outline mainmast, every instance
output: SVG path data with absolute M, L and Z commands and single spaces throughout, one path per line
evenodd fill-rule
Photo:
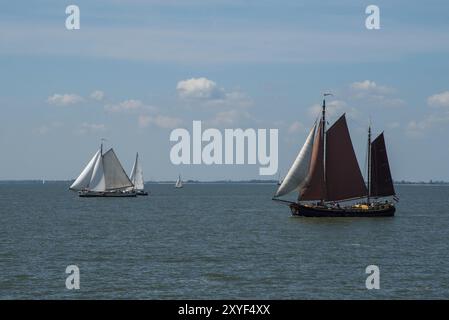
M 370 204 L 371 188 L 371 125 L 369 125 L 368 132 L 368 147 L 367 156 L 368 160 L 367 171 L 367 176 L 368 192 L 367 201 L 368 205 Z
M 322 140 L 323 146 L 323 185 L 324 183 L 323 189 L 324 191 L 323 198 L 327 198 L 327 194 L 326 173 L 326 119 L 325 115 L 326 109 L 326 102 L 325 100 L 326 96 L 332 96 L 332 93 L 324 93 L 323 95 L 322 116 L 322 136 L 323 142 Z M 325 199 L 321 199 L 321 203 L 322 201 L 324 204 Z
M 326 123 L 325 118 L 326 102 L 325 99 L 326 95 L 325 93 L 323 98 L 322 113 L 322 124 L 321 126 L 322 130 L 321 135 L 322 133 L 323 153 L 323 184 L 324 190 L 326 190 L 326 175 L 325 173 L 326 165 L 325 161 L 326 157 L 326 148 L 325 141 L 326 143 L 325 134 L 325 127 Z M 324 200 L 326 192 L 324 192 L 323 196 L 320 203 L 324 203 L 325 199 Z
M 101 152 L 100 155 L 103 156 L 103 142 L 107 139 L 101 138 L 100 141 L 101 139 L 101 143 L 100 148 Z

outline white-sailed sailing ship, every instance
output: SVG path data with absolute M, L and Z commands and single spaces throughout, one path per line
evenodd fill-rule
M 179 175 L 177 180 L 175 184 L 175 188 L 183 188 L 183 183 L 181 177 L 181 175 Z
M 103 154 L 103 146 L 101 143 L 101 146 L 78 177 L 70 187 L 70 190 L 78 191 L 80 197 L 136 197 L 136 192 L 132 189 L 134 186 L 124 170 L 113 149 L 112 148 Z
M 326 130 L 325 110 L 326 106 L 323 99 L 322 116 L 319 123 L 315 123 L 307 138 L 305 143 L 272 200 L 287 202 L 293 215 L 299 216 L 322 217 L 378 217 L 393 216 L 395 211 L 395 193 L 389 165 L 383 132 L 371 143 L 371 128 L 368 132 L 368 187 L 365 183 L 356 158 L 347 125 L 345 114 L 340 117 L 330 128 Z M 299 192 L 297 203 L 278 199 L 292 192 Z M 344 204 L 351 200 L 352 204 Z
M 139 195 L 146 196 L 149 194 L 145 191 L 144 186 L 143 170 L 140 164 L 139 158 L 139 154 L 137 152 L 134 164 L 131 171 L 130 178 L 131 182 L 133 183 L 135 192 Z

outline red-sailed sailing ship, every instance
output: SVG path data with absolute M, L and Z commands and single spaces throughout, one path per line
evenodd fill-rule
M 368 160 L 367 185 L 366 185 L 357 161 L 344 113 L 331 127 L 326 130 L 326 108 L 325 99 L 323 99 L 322 114 L 321 119 L 315 123 L 307 138 L 305 143 L 272 200 L 288 203 L 293 216 L 320 217 L 380 217 L 393 216 L 395 212 L 395 193 L 389 165 L 383 132 L 375 140 L 371 142 L 371 129 L 368 130 Z M 278 199 L 281 197 L 294 191 L 299 192 L 298 201 L 294 202 Z

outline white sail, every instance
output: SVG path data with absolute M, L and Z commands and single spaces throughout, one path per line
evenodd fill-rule
M 282 182 L 275 195 L 275 197 L 279 197 L 287 194 L 302 187 L 306 181 L 309 172 L 310 162 L 312 154 L 313 144 L 316 128 L 316 122 L 307 138 L 305 143 L 300 151 L 291 167 Z
M 183 186 L 182 180 L 180 174 L 175 184 L 175 187 L 178 188 L 182 188 Z
M 70 187 L 71 190 L 78 190 L 76 191 L 82 190 L 88 188 L 89 184 L 91 180 L 95 165 L 99 157 L 101 157 L 101 150 L 98 150 L 96 153 L 86 166 L 78 177 Z
M 133 183 L 130 180 L 119 161 L 115 153 L 111 147 L 103 156 L 103 166 L 105 181 L 105 189 L 108 190 L 124 189 L 129 187 L 133 187 Z
M 97 159 L 93 170 L 92 177 L 89 183 L 89 187 L 88 190 L 91 191 L 103 192 L 106 191 L 105 175 L 103 163 L 103 157 L 101 154 Z
M 144 185 L 143 172 L 142 168 L 138 159 L 138 153 L 136 156 L 135 162 L 133 166 L 131 171 L 130 178 L 131 181 L 134 185 L 134 189 L 137 190 L 144 190 Z

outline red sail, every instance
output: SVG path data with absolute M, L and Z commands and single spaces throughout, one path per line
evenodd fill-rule
M 319 126 L 317 134 L 315 136 L 310 163 L 310 169 L 306 184 L 300 191 L 300 200 L 324 200 L 326 192 L 325 193 L 324 170 L 324 150 L 323 127 L 323 122 L 321 121 Z
M 356 158 L 346 121 L 345 114 L 335 122 L 333 126 L 328 129 L 326 135 L 326 186 L 327 196 L 326 200 L 335 201 L 348 199 L 366 196 L 368 192 Z
M 395 192 L 391 175 L 387 153 L 383 133 L 381 133 L 371 144 L 371 168 L 370 172 L 371 176 L 370 190 L 371 196 L 376 197 L 390 196 L 395 195 Z

